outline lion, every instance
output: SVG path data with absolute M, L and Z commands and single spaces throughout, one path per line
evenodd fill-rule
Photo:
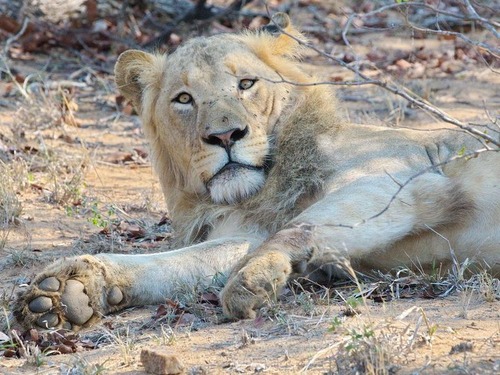
M 129 49 L 119 56 L 114 70 L 119 91 L 133 103 L 140 117 L 176 234 L 176 250 L 143 255 L 97 254 L 59 260 L 40 273 L 16 300 L 14 314 L 25 327 L 80 329 L 96 323 L 103 315 L 132 306 L 158 304 L 175 295 L 180 284 L 209 283 L 217 273 L 229 275 L 221 296 L 224 313 L 232 319 L 251 318 L 292 279 L 302 279 L 327 285 L 340 278 L 356 276 L 352 272 L 388 271 L 403 267 L 445 267 L 468 260 L 493 273 L 500 272 L 500 160 L 497 152 L 476 152 L 473 157 L 461 157 L 467 152 L 485 148 L 482 141 L 464 132 L 441 130 L 431 132 L 352 124 L 343 117 L 331 85 L 317 85 L 317 78 L 305 72 L 300 58 L 304 37 L 281 12 L 273 17 L 274 24 L 258 30 L 191 39 L 168 55 Z

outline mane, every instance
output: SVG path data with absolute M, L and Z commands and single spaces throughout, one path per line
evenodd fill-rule
M 336 133 L 344 120 L 336 112 L 335 97 L 330 87 L 320 86 L 307 86 L 305 87 L 296 87 L 299 96 L 294 104 L 289 107 L 293 110 L 277 129 L 271 160 L 271 166 L 264 186 L 256 195 L 235 205 L 214 204 L 206 197 L 184 195 L 178 206 L 181 210 L 178 216 L 173 218 L 177 246 L 184 246 L 204 240 L 214 225 L 225 220 L 239 220 L 248 231 L 257 230 L 265 230 L 270 233 L 275 233 L 297 215 L 297 205 L 301 200 L 321 193 L 325 182 L 333 173 L 331 167 L 326 168 L 325 159 L 318 147 L 318 136 Z
M 306 85 L 317 80 L 302 70 L 299 59 L 303 47 L 296 39 L 304 40 L 301 34 L 289 24 L 283 24 L 286 34 L 275 35 L 265 31 L 244 32 L 240 34 L 225 34 L 220 38 L 228 38 L 246 46 L 262 61 L 277 72 L 284 81 L 275 83 L 286 85 L 290 92 L 291 100 L 276 124 L 271 135 L 271 150 L 269 167 L 264 185 L 258 193 L 246 200 L 233 205 L 215 204 L 206 196 L 201 196 L 184 191 L 182 187 L 185 182 L 185 171 L 178 170 L 174 155 L 170 155 L 160 147 L 161 143 L 158 134 L 154 134 L 155 126 L 147 126 L 148 122 L 154 121 L 154 115 L 144 120 L 153 151 L 153 162 L 161 179 L 161 183 L 176 235 L 176 246 L 184 246 L 205 240 L 212 229 L 223 221 L 236 222 L 249 231 L 268 231 L 271 235 L 296 216 L 301 200 L 320 194 L 327 179 L 333 173 L 331 166 L 327 167 L 325 159 L 318 147 L 318 136 L 336 133 L 343 121 L 337 112 L 336 100 L 331 86 L 323 85 Z M 154 113 L 155 104 L 153 98 L 157 93 L 151 91 L 148 100 L 144 100 L 150 108 L 144 108 L 143 114 Z

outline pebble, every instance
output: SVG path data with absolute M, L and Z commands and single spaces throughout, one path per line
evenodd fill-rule
M 144 349 L 141 351 L 140 358 L 142 363 L 145 368 L 145 371 L 150 374 L 161 375 L 181 374 L 184 370 L 184 367 L 176 355 L 175 355 L 170 351 L 163 349 Z

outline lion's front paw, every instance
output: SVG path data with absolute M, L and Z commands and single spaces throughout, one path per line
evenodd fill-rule
M 256 314 L 255 310 L 262 306 L 265 302 L 275 299 L 285 284 L 292 271 L 291 263 L 289 258 L 286 254 L 279 252 L 264 252 L 266 253 L 252 255 L 245 259 L 234 269 L 222 294 L 222 301 L 224 312 L 227 316 L 240 319 L 250 318 L 254 318 Z
M 107 274 L 105 265 L 94 257 L 90 256 L 83 256 L 56 263 L 48 267 L 44 272 L 37 276 L 27 290 L 20 295 L 14 305 L 14 314 L 19 322 L 27 328 L 34 326 L 41 328 L 63 328 L 77 330 L 82 327 L 88 326 L 100 319 L 102 315 L 117 308 L 125 303 L 124 294 L 118 286 L 110 284 L 106 279 Z

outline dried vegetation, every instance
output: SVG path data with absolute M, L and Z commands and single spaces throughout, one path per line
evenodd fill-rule
M 498 15 L 500 8 L 498 1 L 391 1 L 325 2 L 312 0 L 292 1 L 168 1 L 129 1 L 121 5 L 113 0 L 57 2 L 44 1 L 0 2 L 0 37 L 3 41 L 0 56 L 0 270 L 5 280 L 0 295 L 3 312 L 0 319 L 0 369 L 5 363 L 10 374 L 56 369 L 54 373 L 77 374 L 119 373 L 136 369 L 140 349 L 148 345 L 168 346 L 185 353 L 191 374 L 261 372 L 280 373 L 375 374 L 446 372 L 453 373 L 493 373 L 500 370 L 498 311 L 500 296 L 500 281 L 483 270 L 474 270 L 472 262 L 456 263 L 448 273 L 438 267 L 430 273 L 401 269 L 389 274 L 358 275 L 358 280 L 327 289 L 305 283 L 291 285 L 276 301 L 271 301 L 255 321 L 243 324 L 226 322 L 217 297 L 225 276 L 217 274 L 210 289 L 187 284 L 175 298 L 153 308 L 128 311 L 104 320 L 103 325 L 84 333 L 20 331 L 11 320 L 8 308 L 17 288 L 25 284 L 40 266 L 59 256 L 106 251 L 123 252 L 154 251 L 158 243 L 170 239 L 169 221 L 158 205 L 157 187 L 140 196 L 116 192 L 97 194 L 99 183 L 108 175 L 138 173 L 150 164 L 131 105 L 113 91 L 111 72 L 117 54 L 127 48 L 173 48 L 189 36 L 258 27 L 268 21 L 268 11 L 289 11 L 311 38 L 306 59 L 327 73 L 325 84 L 337 85 L 352 120 L 363 122 L 435 127 L 450 126 L 483 139 L 484 152 L 498 152 L 498 146 L 489 135 L 499 131 L 498 92 L 485 82 L 498 80 Z M 57 230 L 71 235 L 59 251 L 40 239 L 63 240 L 50 234 Z M 484 93 L 477 101 L 466 97 L 463 81 L 470 81 L 468 89 Z M 478 305 L 493 325 L 477 327 Z M 37 234 L 45 214 L 53 221 L 42 235 Z M 439 323 L 449 313 L 458 323 Z M 71 354 L 70 360 L 57 360 L 56 354 Z M 103 351 L 103 356 L 87 357 L 86 353 Z M 477 332 L 476 336 L 467 337 L 457 332 Z M 392 49 L 381 38 L 397 44 Z M 200 360 L 210 355 L 209 364 Z M 485 336 L 478 331 L 490 329 Z

